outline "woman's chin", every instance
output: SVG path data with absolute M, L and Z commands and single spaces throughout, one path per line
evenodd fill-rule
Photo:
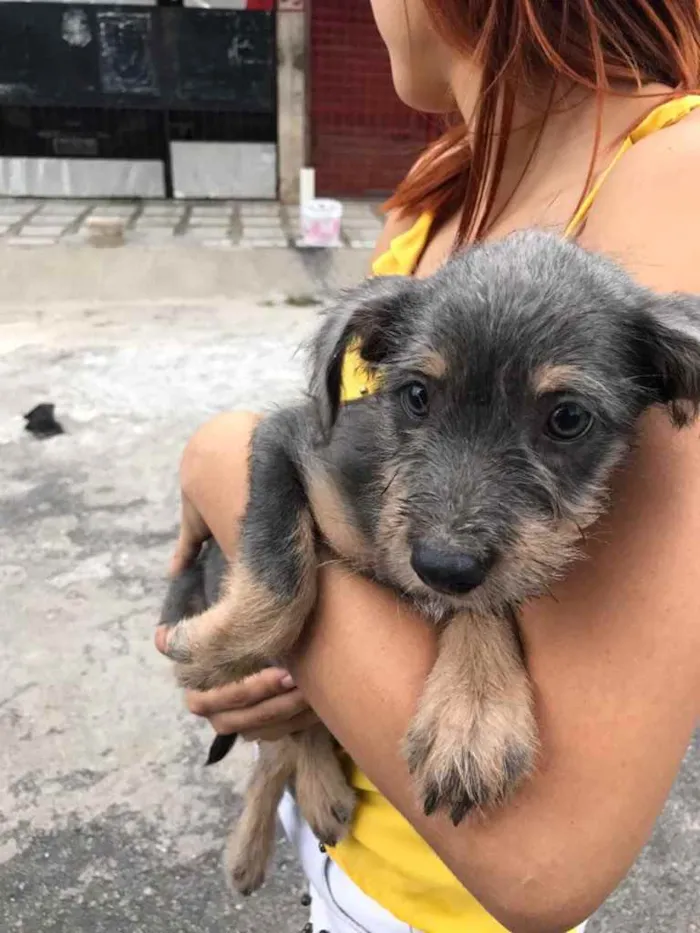
M 392 77 L 395 90 L 400 100 L 407 106 L 416 111 L 433 114 L 445 114 L 454 112 L 455 108 L 454 98 L 449 87 L 445 86 L 444 79 L 439 81 L 431 81 L 425 76 L 417 74 L 415 68 L 410 70 L 392 61 Z

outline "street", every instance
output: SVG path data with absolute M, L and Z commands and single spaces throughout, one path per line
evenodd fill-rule
M 177 463 L 186 438 L 211 414 L 229 408 L 259 409 L 282 400 L 300 384 L 300 357 L 293 352 L 314 323 L 316 308 L 252 299 L 175 307 L 171 304 L 64 305 L 46 310 L 0 309 L 0 584 L 2 599 L 0 666 L 0 931 L 35 933 L 254 933 L 299 933 L 305 922 L 302 880 L 289 847 L 281 843 L 274 873 L 262 892 L 245 901 L 226 890 L 220 863 L 225 832 L 236 816 L 250 751 L 237 747 L 232 759 L 210 770 L 203 767 L 210 734 L 206 725 L 186 713 L 167 664 L 153 649 L 152 636 L 177 523 Z M 629 878 L 591 924 L 589 933 L 690 933 L 700 930 L 700 743 L 698 735 L 653 839 Z M 25 431 L 22 415 L 40 402 L 53 402 L 66 433 L 40 442 Z

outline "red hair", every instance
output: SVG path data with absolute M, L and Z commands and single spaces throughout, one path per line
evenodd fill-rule
M 516 89 L 551 87 L 542 113 L 540 131 L 554 105 L 554 88 L 559 77 L 595 91 L 598 98 L 598 122 L 588 176 L 581 200 L 590 185 L 600 142 L 600 126 L 603 99 L 613 81 L 637 88 L 654 81 L 671 87 L 673 97 L 697 88 L 700 78 L 700 3 L 696 0 L 462 0 L 423 0 L 439 34 L 452 46 L 475 58 L 483 67 L 478 110 L 470 133 L 461 119 L 426 150 L 384 207 L 414 214 L 429 210 L 440 223 L 462 210 L 458 243 L 471 242 L 483 236 L 494 219 L 491 215 L 512 127 Z

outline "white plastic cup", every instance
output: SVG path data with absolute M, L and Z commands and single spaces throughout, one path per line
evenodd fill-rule
M 341 202 L 331 199 L 312 199 L 300 205 L 301 241 L 303 246 L 321 248 L 332 248 L 342 245 L 340 240 L 343 206 Z

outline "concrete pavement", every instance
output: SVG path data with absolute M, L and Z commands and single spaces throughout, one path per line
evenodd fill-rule
M 224 832 L 236 812 L 248 762 L 244 749 L 217 769 L 204 770 L 208 728 L 184 713 L 167 665 L 151 648 L 152 629 L 163 590 L 163 573 L 176 528 L 176 464 L 187 435 L 212 412 L 228 408 L 258 408 L 284 399 L 301 381 L 295 349 L 314 321 L 314 308 L 286 305 L 277 283 L 247 300 L 196 301 L 186 306 L 157 302 L 106 305 L 85 301 L 29 308 L 6 303 L 0 310 L 0 589 L 2 596 L 0 667 L 0 931 L 32 933 L 251 933 L 264 930 L 297 933 L 306 921 L 299 900 L 304 887 L 288 847 L 281 845 L 277 871 L 263 892 L 246 901 L 227 894 L 219 864 Z M 591 933 L 696 933 L 700 928 L 700 744 L 696 741 L 652 841 L 625 884 L 592 924 Z M 40 443 L 23 431 L 22 414 L 41 401 L 53 401 L 67 434 Z

